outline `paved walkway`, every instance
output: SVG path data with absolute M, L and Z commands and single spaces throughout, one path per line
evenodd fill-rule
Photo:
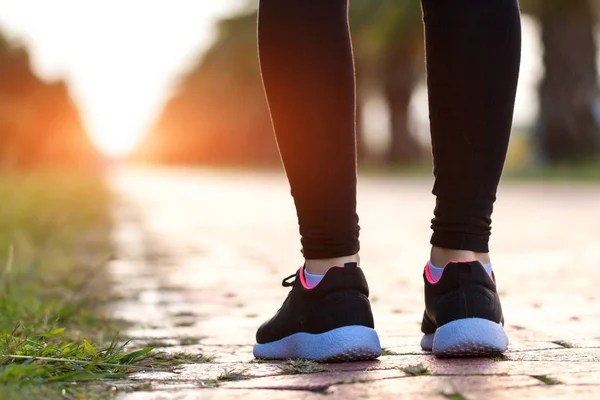
M 600 261 L 600 186 L 517 183 L 506 183 L 500 188 L 491 246 L 511 344 L 503 359 L 437 360 L 419 350 L 419 325 L 422 314 L 422 268 L 428 256 L 429 223 L 433 203 L 429 179 L 371 178 L 361 179 L 359 202 L 362 231 L 362 261 L 371 287 L 376 326 L 388 354 L 373 362 L 315 365 L 296 365 L 256 362 L 251 355 L 255 329 L 279 307 L 288 290 L 279 283 L 302 263 L 294 212 L 285 178 L 279 173 L 245 173 L 149 169 L 116 172 L 111 181 L 117 194 L 115 237 L 120 258 L 111 265 L 125 300 L 115 307 L 115 315 L 137 322 L 129 334 L 135 336 L 138 344 L 153 343 L 166 352 L 215 357 L 210 362 L 185 364 L 175 372 L 138 373 L 134 378 L 145 386 L 119 395 L 119 399 L 226 399 L 235 398 L 312 399 L 331 394 L 335 398 L 485 399 L 556 398 L 600 399 Z

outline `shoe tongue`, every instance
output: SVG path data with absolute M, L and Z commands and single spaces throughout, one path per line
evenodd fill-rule
M 343 267 L 344 271 L 344 273 L 348 274 L 352 274 L 355 273 L 358 268 L 358 264 L 355 262 L 347 262 L 349 263 L 345 263 Z
M 444 269 L 445 276 L 446 275 L 450 274 L 455 276 L 460 279 L 472 279 L 469 277 L 476 276 L 481 276 L 482 273 L 488 276 L 493 280 L 495 280 L 493 274 L 486 269 L 480 261 L 474 260 L 469 261 L 452 261 L 448 263 Z

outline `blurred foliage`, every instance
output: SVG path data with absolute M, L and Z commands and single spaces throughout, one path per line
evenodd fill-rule
M 279 162 L 260 77 L 256 39 L 256 2 L 241 13 L 219 22 L 217 38 L 205 56 L 181 81 L 177 91 L 167 105 L 147 140 L 136 151 L 133 158 L 139 160 L 173 163 L 203 163 L 222 164 Z M 555 163 L 592 159 L 598 157 L 600 133 L 598 129 L 598 86 L 595 59 L 597 51 L 594 36 L 597 0 L 521 0 L 522 11 L 538 20 L 544 48 L 545 75 L 539 87 L 540 114 L 528 141 L 541 162 Z M 389 116 L 388 134 L 390 139 L 384 154 L 375 155 L 379 163 L 404 164 L 427 160 L 429 151 L 417 141 L 409 123 L 409 105 L 415 89 L 424 79 L 424 52 L 420 2 L 416 0 L 407 1 L 381 0 L 352 0 L 349 5 L 357 74 L 358 142 L 359 158 L 372 160 L 367 147 L 361 119 L 365 103 L 375 95 L 381 98 Z
M 353 35 L 353 43 L 357 73 L 357 109 L 360 116 L 363 112 L 363 107 L 368 95 L 377 90 L 383 97 L 386 110 L 390 116 L 389 126 L 390 142 L 383 160 L 392 163 L 411 163 L 420 159 L 423 151 L 415 139 L 409 125 L 408 109 L 413 92 L 423 75 L 424 52 L 420 2 L 416 1 L 397 2 L 389 0 L 356 0 L 351 2 L 350 19 Z M 365 144 L 364 133 L 359 128 L 358 133 L 359 152 L 361 159 L 370 158 Z
M 256 30 L 256 11 L 252 10 L 241 15 L 219 22 L 215 41 L 200 63 L 181 79 L 175 94 L 165 107 L 157 124 L 138 150 L 134 153 L 133 158 L 160 162 L 189 164 L 198 163 L 233 164 L 250 162 L 255 163 L 272 163 L 280 159 L 271 132 L 271 123 L 263 91 L 258 62 Z
M 93 167 L 99 163 L 100 158 L 86 134 L 78 112 L 70 98 L 66 84 L 61 81 L 47 83 L 35 76 L 30 65 L 30 59 L 26 48 L 10 40 L 0 32 L 0 168 L 53 166 L 58 167 L 78 166 Z
M 108 398 L 107 394 L 114 393 L 110 386 L 85 387 L 82 383 L 126 378 L 128 373 L 167 364 L 160 360 L 150 360 L 152 347 L 131 351 L 131 343 L 117 340 L 116 332 L 125 324 L 110 317 L 106 306 L 114 298 L 113 285 L 106 264 L 113 250 L 110 241 L 110 192 L 98 174 L 82 173 L 61 173 L 42 171 L 13 171 L 0 175 L 0 194 L 4 204 L 0 211 L 0 255 L 2 267 L 0 271 L 0 399 L 69 399 Z M 92 396 L 99 391 L 103 396 Z
M 542 42 L 544 47 L 543 62 L 545 73 L 539 87 L 540 112 L 538 125 L 534 137 L 536 146 L 543 161 L 553 164 L 568 162 L 580 162 L 596 158 L 600 150 L 600 133 L 598 127 L 599 122 L 594 110 L 600 97 L 597 66 L 597 47 L 594 35 L 596 27 L 597 1 L 587 0 L 525 0 L 524 5 L 526 10 L 536 17 L 540 25 Z

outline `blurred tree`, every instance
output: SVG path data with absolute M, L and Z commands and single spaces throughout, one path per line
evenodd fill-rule
M 256 11 L 252 8 L 235 17 L 222 20 L 218 23 L 216 40 L 198 64 L 182 78 L 173 97 L 166 106 L 156 125 L 134 155 L 133 159 L 175 163 L 233 164 L 251 164 L 273 163 L 279 159 L 273 135 L 259 70 L 256 35 Z
M 545 73 L 539 88 L 540 114 L 538 130 L 536 134 L 543 157 L 550 163 L 579 161 L 598 156 L 600 133 L 594 116 L 593 107 L 599 96 L 596 60 L 597 48 L 594 35 L 596 24 L 596 1 L 588 0 L 523 0 L 522 5 L 523 11 L 529 12 L 539 20 L 544 52 L 543 62 Z
M 256 1 L 248 1 L 248 8 L 238 16 L 220 21 L 216 41 L 201 61 L 181 81 L 177 91 L 166 107 L 149 137 L 137 151 L 136 158 L 167 162 L 192 163 L 270 162 L 278 160 L 270 123 L 260 77 L 256 45 Z M 544 51 L 545 76 L 539 88 L 540 114 L 538 130 L 540 150 L 550 162 L 578 160 L 595 156 L 599 150 L 599 132 L 592 108 L 599 96 L 595 59 L 596 55 L 594 6 L 598 0 L 520 0 L 523 10 L 530 13 L 540 21 Z M 408 110 L 412 94 L 424 71 L 423 34 L 419 1 L 371 0 L 352 0 L 349 5 L 357 71 L 358 158 L 365 158 L 364 136 L 360 119 L 366 99 L 375 91 L 382 95 L 390 116 L 390 144 L 385 161 L 396 163 L 411 162 L 419 159 L 422 151 L 409 128 Z
M 0 31 L 0 167 L 17 167 L 62 166 L 95 167 L 100 163 L 100 157 L 86 134 L 78 112 L 70 98 L 67 87 L 64 82 L 47 83 L 39 79 L 32 71 L 28 52 L 24 47 L 9 40 Z
M 249 2 L 247 10 L 235 17 L 222 20 L 219 24 L 217 38 L 203 58 L 181 81 L 176 92 L 164 109 L 157 123 L 135 153 L 132 159 L 179 163 L 271 163 L 279 160 L 271 130 L 271 126 L 260 76 L 256 39 L 256 2 Z M 409 162 L 419 158 L 421 150 L 408 127 L 408 107 L 414 86 L 423 69 L 422 34 L 419 1 L 401 2 L 389 0 L 352 0 L 350 12 L 357 64 L 358 98 L 358 157 L 364 156 L 364 141 L 361 133 L 360 112 L 369 85 L 378 87 L 385 99 L 390 116 L 391 145 L 386 160 L 394 162 Z
M 366 160 L 371 156 L 368 152 L 365 136 L 363 121 L 364 107 L 369 95 L 372 90 L 377 88 L 380 77 L 374 62 L 377 56 L 379 49 L 373 45 L 372 33 L 369 27 L 375 17 L 375 15 L 381 6 L 382 0 L 364 1 L 366 0 L 355 0 L 350 3 L 350 8 L 349 12 L 351 29 L 353 40 L 353 49 L 355 60 L 356 88 L 357 92 L 356 111 L 356 128 L 357 154 L 359 162 Z
M 381 89 L 390 118 L 390 144 L 388 148 L 386 160 L 391 163 L 406 163 L 413 162 L 421 158 L 422 150 L 411 131 L 409 125 L 409 106 L 414 89 L 424 71 L 423 46 L 423 30 L 421 18 L 420 1 L 368 0 L 351 0 L 351 21 L 354 34 L 354 45 L 357 50 L 356 55 L 358 83 L 358 102 L 359 110 L 365 100 L 363 93 L 366 91 L 364 86 L 373 85 Z

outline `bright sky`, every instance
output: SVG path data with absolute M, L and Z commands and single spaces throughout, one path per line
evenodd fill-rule
M 176 78 L 192 64 L 210 44 L 213 34 L 213 23 L 221 16 L 228 15 L 241 5 L 240 0 L 3 0 L 0 3 L 0 29 L 24 41 L 30 50 L 34 67 L 37 73 L 46 78 L 66 78 L 71 86 L 71 91 L 83 115 L 84 121 L 97 145 L 106 153 L 116 156 L 125 154 L 145 132 L 162 107 Z
M 214 34 L 213 23 L 220 17 L 230 14 L 247 2 L 240 0 L 0 0 L 0 28 L 11 36 L 18 37 L 26 43 L 31 52 L 33 65 L 37 73 L 46 78 L 64 78 L 68 81 L 87 128 L 98 147 L 109 155 L 118 156 L 127 154 L 152 124 L 168 98 L 172 87 L 179 75 L 190 67 L 210 44 Z M 524 18 L 524 31 L 521 75 L 515 115 L 515 124 L 526 124 L 532 120 L 536 107 L 535 86 L 540 75 L 540 52 L 537 28 L 530 18 Z M 416 93 L 414 101 L 417 119 L 425 122 L 427 118 L 426 92 L 423 88 Z M 381 124 L 385 129 L 385 120 L 376 109 L 369 113 L 374 123 L 370 125 L 375 134 Z

